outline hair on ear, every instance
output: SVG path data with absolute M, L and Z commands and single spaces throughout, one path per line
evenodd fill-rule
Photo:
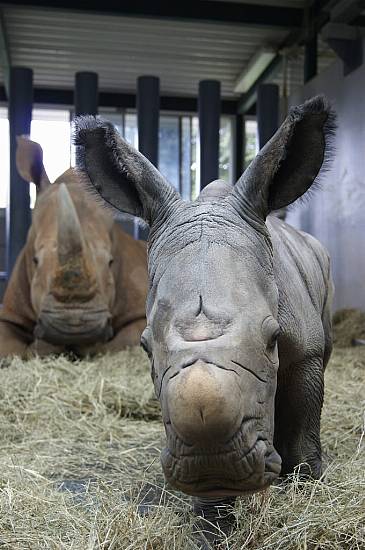
M 318 96 L 307 101 L 302 105 L 291 109 L 288 115 L 278 130 L 259 152 L 237 182 L 229 199 L 241 212 L 249 210 L 262 220 L 271 212 L 288 206 L 307 193 L 313 184 L 317 185 L 321 176 L 330 166 L 333 155 L 334 136 L 336 127 L 335 114 L 328 100 L 323 96 Z
M 331 169 L 336 151 L 335 143 L 337 126 L 337 115 L 332 105 L 324 95 L 319 95 L 309 100 L 302 105 L 291 108 L 288 115 L 292 120 L 295 133 L 296 124 L 300 124 L 305 116 L 320 115 L 326 112 L 327 116 L 322 129 L 324 140 L 324 148 L 322 164 L 311 186 L 304 193 L 291 203 L 286 206 L 287 209 L 292 210 L 298 205 L 308 202 L 315 193 L 322 188 L 323 180 L 324 175 Z M 283 156 L 278 165 L 277 170 L 278 174 L 280 170 L 280 167 L 287 157 Z M 292 134 L 288 140 L 293 138 Z M 271 207 L 269 202 L 269 208 Z
M 146 216 L 134 181 L 139 177 L 138 170 L 138 163 L 131 158 L 129 147 L 121 138 L 112 124 L 97 117 L 88 115 L 77 117 L 74 121 L 73 141 L 76 146 L 76 160 L 77 168 L 88 176 L 90 182 L 96 192 L 100 194 L 105 202 L 113 207 L 141 218 Z M 128 161 L 133 163 L 133 173 L 129 171 L 127 165 Z M 119 194 L 123 196 L 121 201 L 112 199 L 119 198 Z M 122 201 L 123 207 L 119 207 Z
M 116 131 L 112 123 L 102 120 L 101 118 L 90 115 L 83 115 L 75 118 L 74 121 L 73 142 L 76 147 L 76 164 L 78 169 L 88 173 L 88 167 L 86 161 L 86 156 L 87 146 L 95 140 L 95 136 L 98 137 L 104 149 L 110 163 L 109 170 L 113 170 L 113 166 L 119 172 L 121 169 L 127 177 L 129 176 L 127 167 L 123 161 L 118 155 L 118 144 L 116 138 Z M 94 186 L 98 191 L 98 182 L 95 180 Z
M 74 142 L 76 146 L 77 168 L 86 173 L 91 183 L 104 200 L 118 210 L 141 218 L 150 225 L 169 208 L 172 203 L 181 200 L 180 196 L 155 167 L 145 157 L 122 138 L 112 124 L 97 117 L 89 116 L 76 117 L 74 124 Z

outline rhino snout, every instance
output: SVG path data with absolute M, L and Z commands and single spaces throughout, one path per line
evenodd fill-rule
M 167 405 L 169 418 L 173 428 L 182 440 L 187 444 L 211 444 L 215 442 L 223 443 L 232 438 L 239 428 L 242 422 L 241 402 L 236 374 L 221 367 L 199 360 L 180 371 L 178 375 L 170 380 L 167 389 Z
M 105 342 L 112 338 L 113 334 L 112 321 L 111 314 L 107 309 L 87 310 L 73 308 L 68 310 L 57 309 L 53 310 L 43 310 L 40 315 L 36 326 L 34 332 L 35 337 L 59 345 L 87 345 L 99 342 Z

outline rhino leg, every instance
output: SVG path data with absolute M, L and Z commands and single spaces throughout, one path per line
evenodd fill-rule
M 233 510 L 235 497 L 230 497 L 218 499 L 210 498 L 201 498 L 193 497 L 193 512 L 198 517 L 195 525 L 201 540 L 202 546 L 199 548 L 211 548 L 211 544 L 222 542 L 223 539 L 230 534 L 234 527 L 236 522 Z
M 141 319 L 128 324 L 123 327 L 114 335 L 112 339 L 105 343 L 97 343 L 93 345 L 89 345 L 80 347 L 74 346 L 75 353 L 80 357 L 84 357 L 108 353 L 115 353 L 133 346 L 140 345 L 140 341 L 141 335 L 146 325 L 146 319 Z
M 23 330 L 9 323 L 0 321 L 0 358 L 9 358 L 16 356 L 26 359 L 30 359 L 36 356 L 40 356 L 40 357 L 52 354 L 59 354 L 63 352 L 64 348 L 50 344 L 41 340 L 37 340 L 31 341 L 31 336 Z M 2 366 L 7 363 L 3 361 L 1 364 Z
M 59 355 L 65 352 L 65 348 L 62 346 L 54 345 L 45 341 L 36 339 L 33 343 L 28 346 L 26 354 L 26 358 L 28 359 L 32 358 L 36 356 L 40 357 L 44 357 L 50 355 Z
M 5 358 L 15 356 L 25 357 L 26 355 L 27 348 L 29 344 L 29 336 L 21 329 L 10 323 L 0 321 L 0 357 Z
M 106 343 L 104 349 L 108 352 L 116 352 L 127 347 L 138 345 L 140 345 L 141 334 L 145 328 L 146 324 L 146 319 L 139 319 L 121 328 L 117 334 L 110 341 Z
M 320 438 L 320 420 L 323 401 L 324 383 L 324 367 L 322 358 L 312 358 L 302 363 L 292 365 L 282 374 L 278 377 L 278 384 L 276 396 L 275 431 L 274 444 L 282 459 L 282 466 L 281 475 L 291 474 L 299 464 L 303 464 L 300 469 L 300 475 L 305 478 L 310 477 L 317 479 L 322 475 L 322 456 Z

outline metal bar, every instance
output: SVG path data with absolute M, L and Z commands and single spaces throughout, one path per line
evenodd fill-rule
M 241 96 L 241 98 L 238 103 L 237 112 L 241 114 L 245 114 L 249 111 L 256 101 L 257 96 L 257 92 L 260 85 L 266 82 L 278 68 L 282 62 L 282 56 L 278 54 L 263 73 L 260 76 L 247 92 Z
M 351 23 L 356 17 L 360 16 L 362 12 L 365 8 L 365 0 L 339 0 L 333 7 L 330 11 L 330 15 L 331 21 L 335 22 L 344 23 Z
M 210 182 L 218 178 L 219 174 L 219 141 L 220 119 L 220 82 L 215 80 L 204 80 L 199 82 L 199 100 L 198 104 L 199 120 L 200 144 L 200 189 L 202 189 Z
M 34 104 L 42 104 L 72 106 L 74 102 L 74 90 L 63 90 L 43 88 L 34 88 Z M 160 110 L 189 113 L 196 113 L 198 101 L 195 97 L 160 96 Z M 111 107 L 127 109 L 135 109 L 136 105 L 136 95 L 134 94 L 111 92 L 99 92 L 99 107 Z M 227 99 L 221 101 L 221 108 L 222 114 L 231 115 L 236 114 L 237 110 L 237 100 L 231 100 Z M 7 99 L 4 87 L 0 86 L 0 101 L 6 101 Z
M 275 84 L 263 84 L 259 86 L 257 94 L 257 120 L 258 126 L 259 148 L 261 149 L 272 137 L 278 128 L 279 124 L 279 87 Z
M 159 124 L 159 78 L 152 76 L 142 76 L 137 79 L 137 110 L 138 132 L 139 151 L 145 156 L 157 167 L 158 165 L 158 146 Z
M 317 75 L 318 65 L 318 46 L 317 33 L 314 33 L 310 39 L 305 45 L 304 68 L 304 83 L 306 83 Z
M 26 3 L 28 6 L 88 12 L 99 14 L 109 14 L 117 16 L 146 17 L 179 20 L 190 20 L 204 22 L 234 23 L 239 24 L 287 28 L 300 27 L 302 19 L 302 8 L 244 3 L 206 0 L 186 0 L 182 2 L 166 2 L 162 0 L 141 0 L 137 1 L 133 0 L 103 0 L 90 0 L 86 3 L 82 0 L 34 0 Z M 24 0 L 8 0 L 7 5 L 25 5 Z
M 307 40 L 307 29 L 304 25 L 300 32 L 296 30 L 290 33 L 278 48 L 278 54 L 264 72 L 260 75 L 256 81 L 246 93 L 242 95 L 238 102 L 238 112 L 243 114 L 248 112 L 256 101 L 258 86 L 266 82 L 278 68 L 281 63 L 282 59 L 280 51 L 291 48 L 296 45 L 303 45 Z M 313 32 L 318 33 L 329 20 L 329 14 L 325 7 L 330 3 L 329 0 L 315 0 L 311 5 L 309 9 L 309 24 Z
M 365 27 L 365 17 L 362 15 L 361 15 L 357 17 L 350 23 L 353 25 L 362 28 L 360 27 Z
M 29 191 L 29 182 L 25 182 L 18 173 L 16 167 L 16 137 L 24 134 L 29 135 L 31 127 L 33 91 L 33 74 L 32 69 L 16 67 L 10 68 L 9 107 L 10 153 L 10 177 L 9 202 L 6 213 L 6 234 L 7 256 L 7 270 L 9 277 L 20 252 L 26 241 L 27 235 L 31 222 L 30 202 Z
M 88 115 L 97 115 L 98 111 L 98 75 L 94 72 L 77 72 L 75 76 L 75 94 L 74 98 L 75 104 L 75 116 L 90 114 Z
M 3 9 L 0 8 L 0 61 L 3 71 L 4 77 L 4 81 L 6 96 L 9 97 L 10 73 L 10 68 L 12 64 L 6 29 L 5 19 L 4 18 Z

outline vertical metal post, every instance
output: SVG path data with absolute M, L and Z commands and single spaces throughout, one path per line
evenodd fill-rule
M 75 92 L 74 96 L 75 110 L 75 116 L 90 114 L 95 116 L 98 112 L 98 77 L 97 73 L 91 72 L 77 72 L 75 76 Z
M 10 68 L 9 90 L 9 104 L 8 109 L 10 140 L 10 177 L 9 200 L 6 215 L 7 271 L 9 279 L 17 258 L 26 241 L 28 232 L 31 222 L 29 187 L 29 182 L 25 182 L 18 173 L 16 167 L 16 137 L 22 135 L 30 135 L 32 114 L 33 92 L 33 71 L 27 68 L 14 67 Z
M 257 96 L 257 120 L 258 126 L 259 148 L 261 149 L 271 138 L 278 128 L 279 122 L 279 87 L 275 84 L 262 84 L 258 87 Z
M 310 39 L 305 45 L 304 70 L 304 83 L 306 83 L 317 75 L 318 48 L 317 39 L 317 33 L 314 33 Z
M 240 177 L 244 169 L 244 160 L 245 138 L 245 134 L 244 115 L 237 114 L 234 121 L 233 144 L 233 181 L 236 182 Z
M 158 77 L 150 76 L 140 76 L 137 81 L 137 108 L 138 130 L 138 147 L 140 152 L 153 164 L 158 168 L 158 159 L 159 113 L 160 100 L 159 93 L 160 86 Z
M 219 177 L 219 140 L 220 118 L 220 82 L 215 80 L 205 80 L 199 82 L 199 96 L 198 100 L 199 122 L 200 144 L 200 188 L 202 189 L 208 184 Z
M 153 164 L 158 168 L 159 142 L 159 120 L 160 98 L 160 82 L 158 77 L 150 76 L 142 76 L 137 78 L 137 114 L 138 136 L 138 147 L 140 152 Z M 139 227 L 136 236 L 142 240 L 147 240 L 148 236 L 148 229 Z

